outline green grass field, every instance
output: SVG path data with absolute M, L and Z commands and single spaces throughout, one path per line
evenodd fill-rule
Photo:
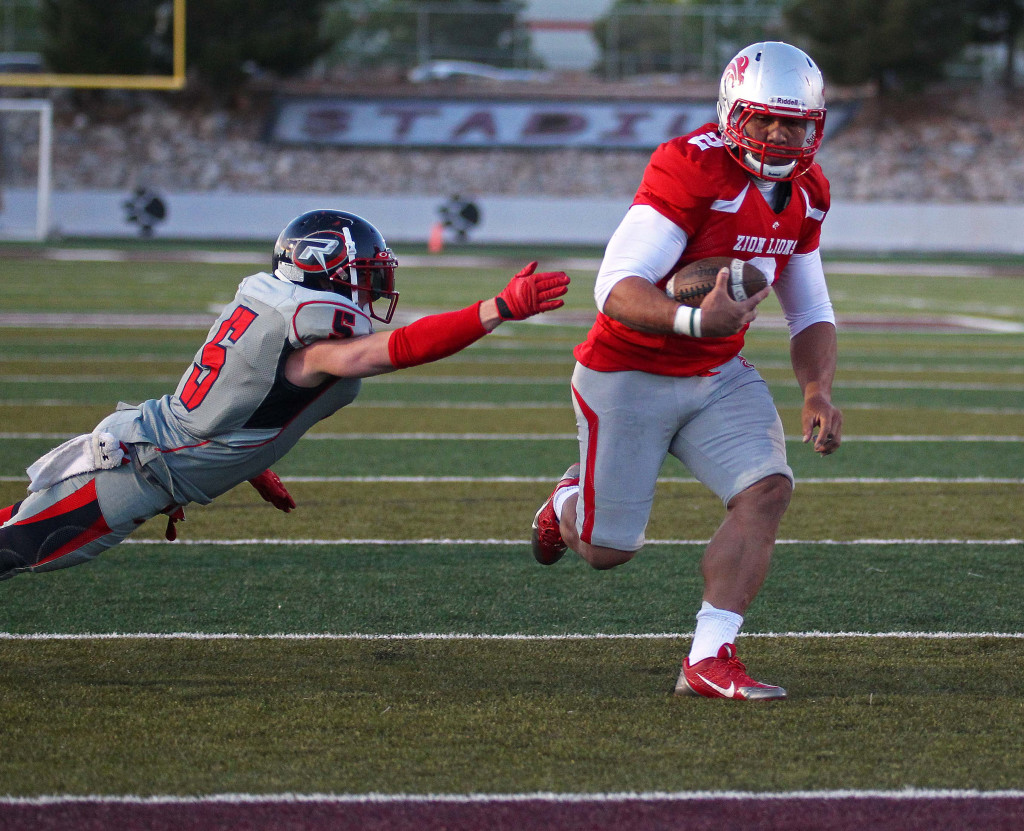
M 841 321 L 841 367 L 834 396 L 845 412 L 847 441 L 836 456 L 820 459 L 799 441 L 799 400 L 777 307 L 769 299 L 744 351 L 773 388 L 789 437 L 790 462 L 800 479 L 768 581 L 747 617 L 739 648 L 755 675 L 788 688 L 790 700 L 768 706 L 674 698 L 670 693 L 701 596 L 698 560 L 723 508 L 673 461 L 666 463 L 643 553 L 623 568 L 597 573 L 572 556 L 549 569 L 534 563 L 528 544 L 531 516 L 577 451 L 568 392 L 573 346 L 585 335 L 593 274 L 576 270 L 566 315 L 504 327 L 452 360 L 367 381 L 357 403 L 324 422 L 276 467 L 300 505 L 288 516 L 273 510 L 245 486 L 207 507 L 190 507 L 177 544 L 164 543 L 157 519 L 91 565 L 0 582 L 0 792 L 9 796 L 251 793 L 418 794 L 967 789 L 1020 789 L 1024 770 L 1024 338 L 1024 278 L 904 274 L 894 262 L 892 275 L 838 273 L 830 282 Z M 202 320 L 231 296 L 238 280 L 265 265 L 55 262 L 37 258 L 8 262 L 0 278 L 0 505 L 22 498 L 25 466 L 64 438 L 90 429 L 116 404 L 171 392 L 205 333 Z M 403 266 L 399 273 L 403 312 L 456 307 L 495 292 L 530 253 L 489 267 Z M 12 313 L 111 316 L 75 319 L 9 318 Z M 74 291 L 52 291 L 58 267 Z M 176 329 L 157 325 L 165 315 L 180 315 Z M 559 267 L 557 251 L 541 267 Z

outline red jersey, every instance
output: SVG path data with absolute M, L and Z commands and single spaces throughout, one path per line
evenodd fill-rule
M 687 135 L 673 139 L 659 146 L 652 154 L 633 204 L 650 206 L 685 231 L 688 242 L 676 266 L 657 283 L 662 289 L 673 272 L 698 259 L 720 256 L 752 261 L 773 281 L 782 273 L 792 254 L 812 252 L 819 247 L 821 223 L 830 205 L 829 184 L 817 163 L 794 181 L 775 186 L 792 191 L 781 210 L 774 210 L 724 144 L 716 124 L 708 123 Z M 704 374 L 741 353 L 746 329 L 726 338 L 693 338 L 672 334 L 654 334 L 637 331 L 600 313 L 585 342 L 577 346 L 574 353 L 578 362 L 596 371 L 638 370 L 662 375 L 685 376 Z

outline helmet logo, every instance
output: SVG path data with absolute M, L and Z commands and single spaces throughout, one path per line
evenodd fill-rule
M 306 238 L 298 241 L 292 258 L 294 263 L 304 270 L 312 270 L 318 266 L 320 270 L 327 271 L 338 264 L 336 260 L 329 260 L 330 256 L 340 247 L 340 241 L 336 238 Z
M 735 86 L 743 83 L 745 72 L 749 65 L 749 58 L 743 54 L 735 58 L 729 65 L 725 71 L 722 82 Z

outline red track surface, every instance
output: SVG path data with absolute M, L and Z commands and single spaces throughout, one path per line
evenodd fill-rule
M 570 829 L 585 831 L 589 829 L 703 831 L 754 829 L 761 831 L 854 831 L 888 829 L 903 831 L 932 831 L 945 828 L 1015 831 L 1024 827 L 1024 796 L 894 796 L 784 797 L 620 799 L 556 801 L 552 799 L 493 799 L 469 801 L 415 799 L 378 801 L 323 800 L 213 801 L 62 801 L 51 804 L 8 802 L 0 805 L 0 829 L 14 831 L 73 829 L 80 831 L 177 831 L 184 828 L 208 831 L 248 831 L 261 828 L 279 831 L 381 831 L 395 828 L 422 831 Z

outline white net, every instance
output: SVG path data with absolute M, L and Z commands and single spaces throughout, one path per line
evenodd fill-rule
M 29 99 L 0 99 L 0 239 L 8 240 L 27 239 L 46 239 L 51 227 L 52 106 L 49 101 Z

